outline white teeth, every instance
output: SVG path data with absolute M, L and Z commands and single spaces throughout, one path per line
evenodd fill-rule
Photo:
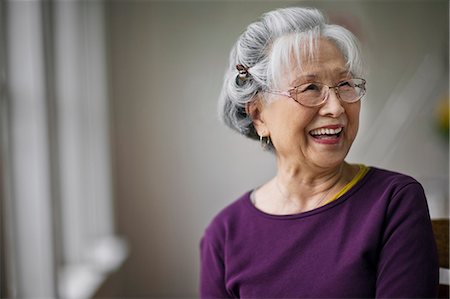
M 340 128 L 334 129 L 322 128 L 313 130 L 309 133 L 312 135 L 332 135 L 340 133 L 342 131 L 342 127 L 338 127 Z

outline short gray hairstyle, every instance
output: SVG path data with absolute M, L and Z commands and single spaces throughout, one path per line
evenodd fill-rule
M 253 125 L 252 120 L 245 110 L 246 104 L 254 100 L 257 93 L 275 87 L 279 84 L 280 72 L 295 59 L 300 67 L 300 58 L 303 51 L 312 58 L 317 40 L 321 36 L 333 42 L 341 51 L 346 60 L 348 70 L 355 76 L 361 75 L 362 65 L 359 44 L 356 38 L 350 31 L 338 25 L 328 24 L 323 14 L 318 9 L 292 7 L 279 9 L 263 14 L 259 20 L 249 25 L 240 36 L 230 52 L 229 65 L 225 73 L 223 87 L 220 95 L 218 108 L 220 117 L 225 124 L 242 134 L 253 139 L 259 140 L 259 137 Z M 236 82 L 238 71 L 235 65 L 242 65 L 248 68 L 250 76 L 242 85 Z

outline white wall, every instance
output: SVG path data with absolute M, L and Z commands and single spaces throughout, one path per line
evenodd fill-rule
M 216 104 L 230 48 L 237 37 L 251 21 L 257 18 L 261 13 L 277 7 L 292 5 L 299 2 L 235 2 L 190 2 L 114 1 L 109 4 L 109 40 L 113 130 L 115 165 L 118 229 L 129 241 L 131 254 L 121 274 L 123 297 L 195 297 L 198 283 L 198 243 L 204 229 L 214 214 L 244 192 L 262 183 L 274 174 L 275 164 L 271 155 L 261 151 L 258 144 L 236 134 L 220 124 L 216 116 Z M 448 89 L 448 71 L 446 58 L 448 51 L 448 5 L 447 1 L 409 2 L 319 2 L 314 5 L 333 13 L 335 18 L 348 16 L 351 10 L 353 23 L 359 25 L 359 33 L 368 57 L 368 95 L 364 100 L 359 137 L 349 157 L 350 161 L 360 162 L 406 172 L 418 178 L 429 178 L 433 183 L 438 178 L 448 181 L 448 144 L 433 131 L 431 115 L 433 106 L 439 96 L 427 94 L 427 106 L 419 96 L 412 105 L 414 109 L 396 110 L 407 118 L 397 128 L 389 121 L 376 120 L 394 90 L 403 90 L 427 53 L 431 57 L 429 78 L 443 74 L 445 83 L 437 80 L 431 82 L 442 97 Z M 386 153 L 377 153 L 376 147 L 384 148 L 383 139 L 370 130 L 374 123 L 392 132 L 393 144 Z M 402 104 L 408 104 L 408 94 L 398 92 Z

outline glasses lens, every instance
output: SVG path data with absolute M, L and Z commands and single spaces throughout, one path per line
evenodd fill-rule
M 350 79 L 352 80 L 347 80 L 342 82 L 338 85 L 339 95 L 342 101 L 349 102 L 355 102 L 359 100 L 365 93 L 365 80 L 361 79 Z
M 325 101 L 327 94 L 328 89 L 326 85 L 319 83 L 306 83 L 295 88 L 291 91 L 291 95 L 296 101 L 305 106 L 309 107 L 313 107 L 321 105 Z M 351 103 L 359 100 L 365 93 L 365 79 L 350 79 L 345 81 L 340 82 L 337 87 L 338 88 L 339 96 L 342 101 Z
M 325 97 L 325 91 L 326 93 L 325 85 L 318 83 L 308 83 L 299 86 L 293 90 L 293 95 L 292 95 L 295 100 L 303 105 L 308 107 L 312 107 L 320 105 L 324 101 Z

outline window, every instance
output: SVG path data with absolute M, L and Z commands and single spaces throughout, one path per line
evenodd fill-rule
M 9 1 L 2 7 L 6 12 L 6 104 L 8 111 L 7 129 L 2 130 L 2 139 L 7 140 L 6 161 L 10 161 L 10 168 L 2 164 L 2 171 L 5 175 L 2 184 L 8 181 L 11 191 L 7 194 L 2 190 L 5 206 L 10 208 L 11 216 L 7 221 L 12 233 L 10 239 L 6 239 L 5 259 L 11 261 L 5 268 L 7 282 L 11 287 L 11 297 L 41 297 L 90 298 L 109 272 L 118 267 L 127 255 L 126 243 L 114 233 L 113 201 L 109 140 L 109 122 L 103 5 L 101 1 L 59 1 L 53 2 L 31 1 Z

